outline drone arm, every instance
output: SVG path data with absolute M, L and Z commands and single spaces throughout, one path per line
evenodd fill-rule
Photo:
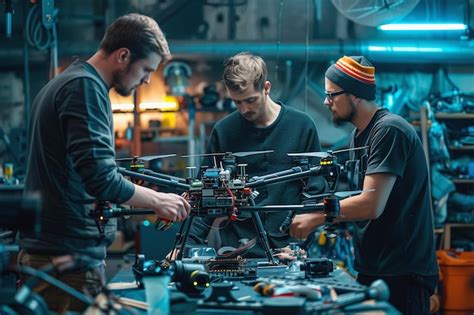
M 323 168 L 320 166 L 311 167 L 307 170 L 302 171 L 301 168 L 293 168 L 291 173 L 280 176 L 275 177 L 274 175 L 278 173 L 273 174 L 269 174 L 265 177 L 261 177 L 256 181 L 247 183 L 245 187 L 254 188 L 258 188 L 263 187 L 274 184 L 281 183 L 294 180 L 302 179 L 310 176 L 314 176 L 321 175 Z M 267 177 L 270 176 L 272 177 Z
M 148 182 L 159 186 L 170 187 L 178 189 L 185 191 L 189 190 L 190 186 L 186 184 L 168 179 L 160 178 L 153 176 L 127 170 L 127 169 L 120 167 L 119 166 L 118 171 L 118 172 L 125 176 L 127 176 L 133 179 L 143 180 Z
M 135 209 L 137 208 L 132 209 L 128 209 L 114 208 L 116 209 L 111 209 L 109 213 L 109 216 L 113 218 L 118 217 L 136 215 L 154 215 L 155 213 L 153 210 L 149 209 Z
M 256 182 L 269 179 L 271 178 L 275 178 L 290 174 L 299 173 L 303 171 L 303 170 L 301 167 L 297 166 L 290 169 L 273 173 L 260 176 L 254 176 L 248 180 L 250 181 L 248 182 Z
M 148 169 L 143 169 L 142 173 L 146 175 L 147 175 L 163 179 L 168 180 L 171 182 L 180 183 L 184 183 L 187 181 L 183 178 L 177 177 L 165 174 L 154 172 Z
M 239 212 L 286 212 L 294 210 L 298 214 L 302 213 L 323 212 L 325 208 L 323 204 L 311 203 L 313 204 L 297 205 L 272 205 L 253 207 L 255 206 L 247 206 L 238 208 Z

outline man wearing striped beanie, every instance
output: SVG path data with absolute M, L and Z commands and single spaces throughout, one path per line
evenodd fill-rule
M 338 89 L 327 90 L 326 96 L 327 96 L 325 104 L 329 107 L 333 115 L 333 121 L 336 123 L 351 122 L 356 110 L 354 103 L 350 102 L 350 111 L 347 112 L 342 109 L 335 106 L 331 106 L 331 101 L 339 95 L 345 94 L 346 96 L 351 95 L 361 100 L 365 100 L 370 102 L 375 100 L 376 87 L 375 82 L 375 69 L 371 63 L 363 56 L 358 56 L 350 57 L 344 56 L 326 70 L 326 84 L 328 83 L 334 87 L 337 85 Z
M 354 245 L 355 259 L 355 268 L 358 272 L 358 281 L 366 286 L 378 279 L 383 279 L 390 287 L 390 302 L 404 314 L 429 314 L 429 299 L 438 282 L 438 273 L 433 232 L 433 222 L 430 199 L 428 170 L 421 142 L 413 127 L 403 118 L 381 108 L 374 102 L 376 89 L 374 67 L 364 56 L 343 57 L 328 68 L 325 74 L 326 105 L 331 112 L 335 123 L 349 122 L 355 126 L 351 138 L 351 148 L 368 146 L 367 150 L 356 150 L 351 152 L 351 159 L 358 160 L 362 171 L 357 172 L 361 178 L 354 183 L 361 183 L 359 187 L 369 191 L 340 201 L 340 217 L 335 221 L 355 221 Z M 289 233 L 296 238 L 304 239 L 318 226 L 324 224 L 325 218 L 320 212 L 295 216 Z

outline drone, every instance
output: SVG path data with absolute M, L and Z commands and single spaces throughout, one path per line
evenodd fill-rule
M 325 214 L 327 226 L 331 226 L 335 218 L 339 216 L 339 200 L 342 194 L 335 192 L 340 174 L 344 167 L 337 162 L 336 154 L 344 151 L 365 149 L 365 147 L 345 150 L 322 152 L 290 153 L 287 155 L 296 157 L 296 165 L 292 168 L 274 173 L 249 178 L 245 170 L 246 164 L 240 164 L 236 162 L 237 158 L 257 154 L 271 154 L 273 150 L 261 151 L 233 152 L 202 154 L 197 156 L 214 156 L 214 167 L 202 166 L 199 174 L 196 178 L 192 172 L 186 179 L 154 172 L 145 168 L 126 169 L 120 166 L 117 171 L 133 180 L 145 181 L 160 186 L 169 187 L 181 192 L 191 205 L 190 215 L 182 224 L 180 230 L 177 234 L 174 248 L 184 249 L 194 217 L 214 218 L 226 216 L 230 222 L 235 221 L 242 212 L 250 213 L 253 220 L 269 261 L 275 263 L 265 230 L 260 219 L 259 212 L 291 212 L 288 216 L 288 227 L 296 213 L 306 213 L 318 211 Z M 330 185 L 329 193 L 321 195 L 304 195 L 308 200 L 300 205 L 281 205 L 255 206 L 255 199 L 258 194 L 258 188 L 294 180 L 300 180 L 312 176 L 323 176 Z M 154 214 L 153 210 L 128 210 L 99 207 L 99 211 L 94 212 L 94 218 L 99 221 L 118 216 L 137 214 Z M 167 220 L 158 219 L 155 225 L 157 229 L 164 230 L 168 229 L 173 223 Z M 320 157 L 319 165 L 310 165 L 308 157 Z M 182 259 L 183 250 L 179 250 L 177 260 Z M 144 158 L 135 157 L 127 160 L 133 162 Z M 360 193 L 364 191 L 352 191 L 350 195 Z M 216 157 L 222 157 L 218 164 Z M 324 201 L 318 204 L 319 199 Z M 161 158 L 161 155 L 153 158 Z

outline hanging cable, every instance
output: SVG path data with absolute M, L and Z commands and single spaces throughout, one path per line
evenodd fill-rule
M 50 58 L 51 72 L 55 77 L 58 73 L 58 46 L 56 24 L 56 19 L 58 12 L 56 8 L 52 17 L 53 20 L 50 27 L 48 28 L 43 25 L 40 4 L 38 3 L 32 6 L 28 14 L 26 21 L 26 28 L 25 33 L 26 39 L 29 45 L 37 49 L 42 51 L 50 49 Z
M 444 76 L 444 77 L 449 84 L 450 84 L 452 88 L 456 90 L 460 90 L 458 86 L 452 81 L 450 77 L 447 69 L 445 68 L 447 67 L 442 67 L 442 72 Z
M 309 0 L 306 0 L 306 29 L 305 42 L 306 48 L 305 46 L 306 52 L 305 61 L 305 65 L 304 69 L 305 73 L 305 79 L 304 100 L 304 112 L 306 112 L 307 102 L 308 79 L 309 55 Z
M 281 35 L 282 37 L 282 20 L 284 1 L 282 0 L 280 1 L 279 12 L 279 13 L 277 29 L 277 42 L 276 53 L 275 74 L 275 84 L 279 84 L 278 83 L 279 61 L 280 57 Z
M 51 35 L 49 31 L 45 31 L 41 23 L 41 16 L 38 4 L 35 4 L 30 10 L 27 17 L 26 26 L 26 38 L 28 42 L 31 46 L 36 48 L 40 50 L 45 50 L 50 47 L 51 43 Z
M 57 36 L 56 23 L 53 23 L 51 30 L 52 30 L 51 51 L 50 56 L 51 60 L 50 61 L 50 73 L 52 73 L 55 78 L 58 74 L 58 43 Z

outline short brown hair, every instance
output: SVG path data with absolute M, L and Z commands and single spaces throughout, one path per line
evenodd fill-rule
M 131 59 L 132 62 L 138 59 L 146 58 L 152 52 L 159 54 L 165 62 L 172 58 L 167 41 L 162 31 L 155 20 L 147 16 L 135 13 L 131 13 L 120 17 L 111 24 L 107 30 L 101 43 L 99 48 L 109 54 L 121 48 L 128 48 L 132 54 Z
M 254 86 L 255 90 L 262 90 L 267 79 L 267 68 L 264 60 L 260 57 L 247 52 L 242 52 L 228 59 L 224 64 L 223 80 L 226 87 L 232 91 L 242 92 L 249 88 L 250 84 Z

